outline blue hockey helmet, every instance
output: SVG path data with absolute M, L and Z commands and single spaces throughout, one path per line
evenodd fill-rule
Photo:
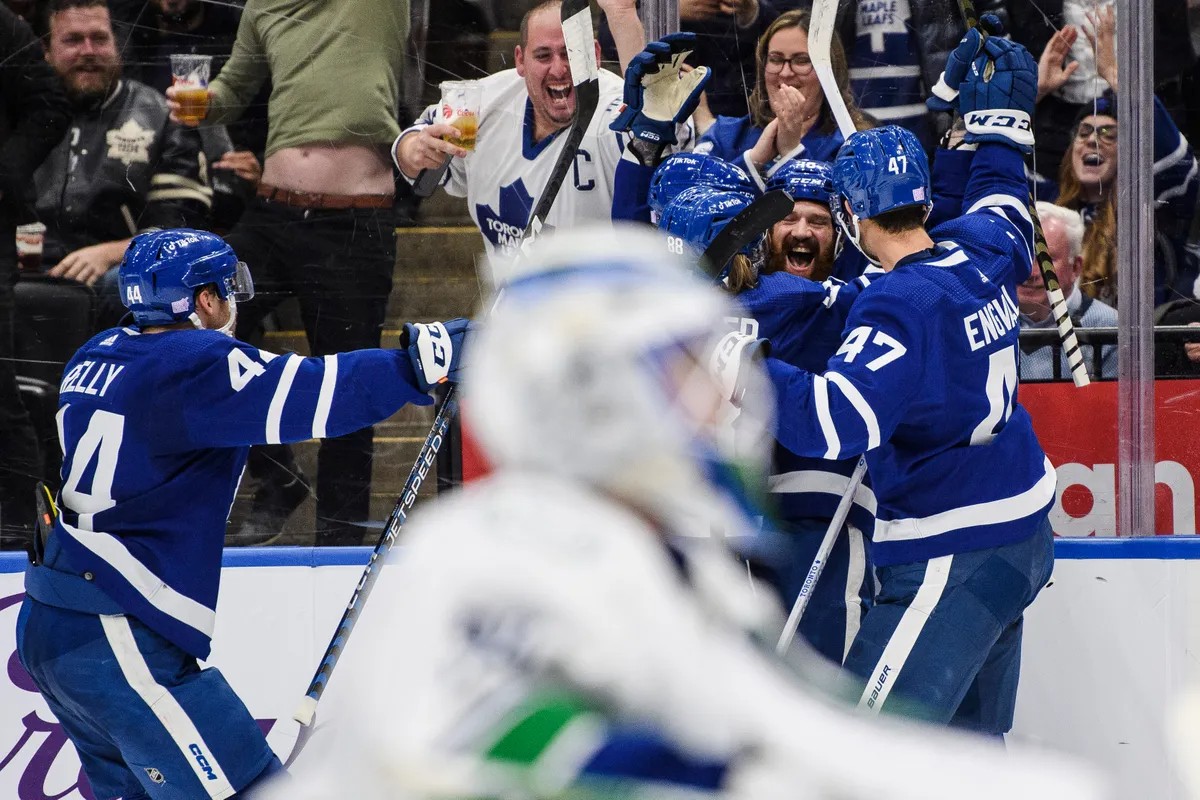
M 796 201 L 808 201 L 830 206 L 834 192 L 833 175 L 833 167 L 827 162 L 803 159 L 797 159 L 784 162 L 766 181 L 766 190 L 784 189 Z
M 189 319 L 195 310 L 195 291 L 211 283 L 225 300 L 244 301 L 254 296 L 253 283 L 246 264 L 238 260 L 232 248 L 220 237 L 210 232 L 183 228 L 144 232 L 132 240 L 119 267 L 119 288 L 123 303 L 131 311 L 138 326 L 169 325 Z
M 931 206 L 931 178 L 925 151 L 916 136 L 907 129 L 894 125 L 854 132 L 840 149 L 833 167 L 833 184 L 835 192 L 850 204 L 852 214 L 859 219 L 869 219 L 895 209 L 913 205 Z M 835 211 L 842 205 L 836 202 Z
M 668 249 L 676 253 L 683 253 L 685 245 L 698 255 L 703 254 L 708 247 L 729 221 L 753 202 L 754 198 L 751 194 L 715 189 L 705 186 L 695 186 L 679 193 L 666 207 L 657 226 L 668 235 Z M 765 234 L 743 248 L 739 252 L 749 257 L 757 268 L 764 250 Z M 728 273 L 731 264 L 721 265 L 717 280 L 723 280 Z
M 666 207 L 681 191 L 696 186 L 703 186 L 715 189 L 755 194 L 757 190 L 750 178 L 741 168 L 710 154 L 678 153 L 669 157 L 660 164 L 653 174 L 648 194 L 648 202 L 656 222 L 662 215 Z

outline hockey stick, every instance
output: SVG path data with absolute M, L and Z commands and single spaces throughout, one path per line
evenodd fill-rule
M 801 618 L 811 599 L 815 586 L 825 567 L 834 544 L 847 518 L 856 493 L 864 478 L 866 471 L 866 463 L 864 458 L 860 458 L 851 476 L 847 487 L 841 498 L 795 601 L 776 647 L 777 655 L 783 655 L 789 649 L 797 631 Z
M 831 56 L 832 39 L 836 25 L 838 0 L 813 0 L 808 34 L 809 56 L 815 70 L 824 95 L 844 139 L 849 138 L 857 129 L 850 115 L 833 71 Z M 803 148 L 802 142 L 781 158 L 767 173 L 768 178 L 785 163 L 798 155 Z
M 784 189 L 777 189 L 760 196 L 727 223 L 713 239 L 701 257 L 701 266 L 710 277 L 716 278 L 728 262 L 741 250 L 774 225 L 789 215 L 794 207 L 794 202 Z
M 1027 208 L 1033 225 L 1035 238 L 1035 259 L 1041 273 L 1062 346 L 1075 386 L 1081 388 L 1090 384 L 1090 380 L 1072 320 L 1069 314 L 1061 285 L 1054 270 L 1035 202 L 1030 195 Z M 978 25 L 978 18 L 972 0 L 959 0 L 959 7 L 966 26 L 978 30 L 985 39 L 989 35 Z M 984 80 L 989 80 L 990 76 L 985 69 Z
M 374 549 L 314 675 L 293 716 L 302 727 L 285 765 L 291 764 L 311 737 L 317 706 L 379 574 L 379 559 L 393 547 L 420 488 L 445 438 L 446 430 L 457 408 L 456 385 L 451 385 L 447 390 L 429 433 L 419 453 L 400 496 Z M 565 146 L 558 158 L 521 242 L 541 230 L 541 222 L 549 212 L 568 172 L 574 162 L 577 149 L 598 105 L 598 75 L 588 0 L 564 0 L 562 7 L 562 22 L 577 93 L 576 114 Z M 585 59 L 578 58 L 579 52 L 588 55 Z

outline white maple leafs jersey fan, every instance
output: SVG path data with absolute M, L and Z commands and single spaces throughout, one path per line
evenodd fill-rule
M 468 211 L 483 235 L 489 253 L 506 253 L 519 241 L 565 143 L 567 127 L 539 142 L 534 142 L 533 114 L 524 79 L 513 70 L 506 70 L 480 80 L 482 95 L 476 150 L 464 158 L 453 158 L 443 186 L 450 195 L 468 198 Z M 628 136 L 608 129 L 622 107 L 623 81 L 608 70 L 599 70 L 599 104 L 546 221 L 548 228 L 567 227 L 610 220 L 615 172 Z M 441 104 L 431 105 L 405 134 L 437 122 Z

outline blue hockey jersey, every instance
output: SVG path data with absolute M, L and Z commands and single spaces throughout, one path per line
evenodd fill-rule
M 209 652 L 214 623 L 226 522 L 251 444 L 290 442 L 343 435 L 385 419 L 406 403 L 429 404 L 432 399 L 418 390 L 410 359 L 404 351 L 363 350 L 313 358 L 265 352 L 212 330 L 170 330 L 149 335 L 127 328 L 106 330 L 85 344 L 67 365 L 60 389 L 59 435 L 65 452 L 58 518 L 48 544 L 45 566 L 30 566 L 26 576 L 26 591 L 40 602 L 90 613 L 129 613 L 190 654 L 203 659 Z
M 976 152 L 964 196 L 965 214 L 930 231 L 935 247 L 907 257 L 861 292 L 850 311 L 843 343 L 821 373 L 803 370 L 773 358 L 767 362 L 779 398 L 779 442 L 797 454 L 838 459 L 865 452 L 878 504 L 871 557 L 880 565 L 903 563 L 1016 542 L 1034 534 L 1055 493 L 1055 473 L 1037 441 L 1028 413 L 1017 402 L 1018 314 L 1014 288 L 1028 276 L 1033 262 L 1033 235 L 1021 156 L 1005 145 L 982 144 Z
M 831 279 L 822 284 L 787 273 L 780 272 L 761 276 L 757 285 L 739 294 L 737 299 L 750 316 L 737 322 L 739 329 L 745 334 L 770 339 L 772 357 L 802 369 L 819 372 L 841 344 L 843 329 L 855 298 L 878 272 L 847 284 Z M 793 453 L 782 446 L 776 446 L 769 488 L 778 505 L 778 512 L 784 521 L 832 518 L 858 460 L 857 456 L 835 461 Z M 856 493 L 849 520 L 860 530 L 869 534 L 873 526 L 876 500 L 867 484 Z

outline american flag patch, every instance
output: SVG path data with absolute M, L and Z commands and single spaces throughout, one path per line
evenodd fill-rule
M 914 188 L 912 192 L 914 201 L 919 202 L 924 202 L 925 198 L 925 190 L 923 186 L 918 188 Z
M 182 298 L 172 302 L 171 309 L 173 313 L 181 313 L 189 311 L 189 300 L 186 298 Z

